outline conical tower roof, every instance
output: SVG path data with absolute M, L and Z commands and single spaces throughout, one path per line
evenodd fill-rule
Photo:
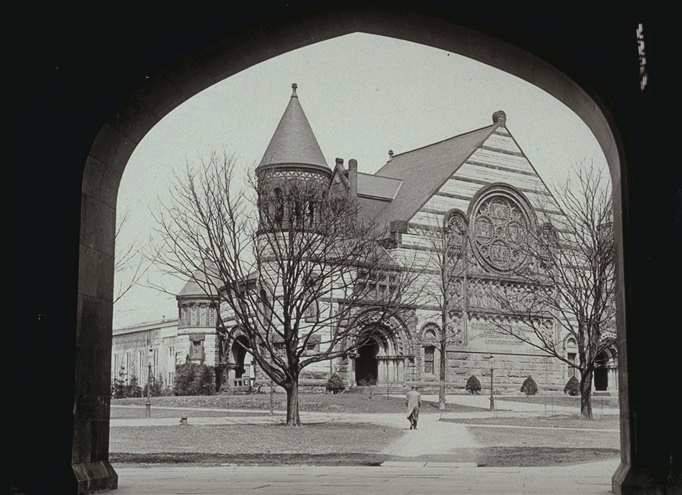
M 290 101 L 271 139 L 258 168 L 276 165 L 300 165 L 316 167 L 322 167 L 326 170 L 330 170 L 307 118 L 302 108 L 296 91 L 298 86 L 294 82 Z

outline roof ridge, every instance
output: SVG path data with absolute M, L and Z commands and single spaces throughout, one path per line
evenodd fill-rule
M 399 156 L 418 151 L 422 150 L 429 147 L 444 143 L 444 142 L 470 134 L 481 131 L 488 128 L 492 128 L 499 127 L 498 123 L 495 123 L 475 129 L 459 134 L 448 137 L 435 142 L 431 143 L 409 150 L 399 153 L 393 155 L 391 159 L 384 164 L 379 170 L 375 172 L 375 175 L 378 175 L 383 169 L 389 165 L 392 160 Z

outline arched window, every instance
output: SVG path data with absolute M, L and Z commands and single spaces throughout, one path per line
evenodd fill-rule
M 282 191 L 280 188 L 274 188 L 274 224 L 281 226 L 284 219 L 284 199 Z
M 434 345 L 424 346 L 424 374 L 434 374 L 435 349 Z
M 430 323 L 427 328 L 423 330 L 422 337 L 423 361 L 423 373 L 430 375 L 435 374 L 436 360 L 436 343 L 437 339 L 436 334 L 438 327 Z
M 314 202 L 311 198 L 307 203 L 307 213 L 306 211 L 307 218 L 307 222 L 309 227 L 313 227 L 315 223 L 315 206 Z

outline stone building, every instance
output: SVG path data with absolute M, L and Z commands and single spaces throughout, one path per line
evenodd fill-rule
M 359 203 L 360 214 L 387 228 L 391 236 L 390 255 L 399 260 L 429 255 L 429 244 L 423 233 L 430 228 L 463 218 L 471 227 L 471 252 L 458 296 L 461 305 L 449 314 L 458 337 L 449 343 L 445 358 L 438 352 L 440 313 L 431 301 L 424 300 L 402 321 L 396 317 L 384 322 L 369 313 L 357 319 L 362 331 L 372 331 L 373 340 L 348 357 L 311 365 L 302 377 L 302 385 L 320 388 L 331 372 L 339 372 L 350 386 L 373 385 L 392 388 L 416 383 L 427 389 L 437 387 L 440 359 L 446 359 L 448 389 L 463 390 L 467 378 L 475 374 L 485 388 L 489 386 L 490 356 L 494 356 L 495 390 L 517 392 L 526 376 L 532 376 L 541 390 L 562 390 L 574 370 L 557 360 L 542 355 L 532 347 L 497 331 L 496 322 L 505 317 L 490 296 L 490 289 L 523 290 L 524 284 L 516 272 L 528 262 L 514 247 L 520 231 L 544 218 L 560 226 L 562 214 L 555 206 L 549 190 L 510 132 L 504 111 L 494 112 L 490 125 L 406 152 L 390 153 L 387 162 L 374 174 L 359 172 L 356 161 L 336 159 L 334 167 L 329 166 L 309 124 L 294 86 L 291 98 L 256 171 L 258 175 L 276 179 L 284 190 L 289 181 L 315 181 L 323 194 L 334 188 Z M 178 296 L 178 320 L 139 325 L 114 331 L 113 375 L 121 365 L 144 375 L 141 365 L 148 353 L 142 346 L 152 346 L 155 375 L 165 376 L 172 385 L 173 367 L 188 359 L 221 369 L 221 391 L 252 386 L 269 381 L 244 348 L 245 338 L 236 326 L 230 330 L 228 341 L 220 343 L 216 331 L 216 310 L 226 311 L 204 296 L 196 285 L 189 281 Z M 617 388 L 615 350 L 600 356 L 594 382 L 597 391 L 613 391 Z M 577 359 L 576 341 L 561 333 L 555 322 L 548 321 L 547 326 L 561 342 L 567 359 Z

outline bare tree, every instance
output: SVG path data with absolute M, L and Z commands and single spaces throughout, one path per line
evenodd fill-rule
M 116 278 L 113 304 L 115 305 L 125 297 L 133 287 L 139 285 L 142 279 L 154 263 L 156 258 L 156 253 L 150 252 L 144 252 L 142 247 L 138 242 L 134 241 L 124 245 L 120 245 L 121 234 L 129 221 L 129 213 L 127 210 L 121 217 L 117 224 L 114 239 L 116 247 L 115 264 L 115 274 Z
M 492 298 L 501 310 L 523 324 L 497 323 L 498 331 L 514 337 L 552 356 L 580 372 L 581 416 L 592 419 L 591 397 L 593 374 L 600 353 L 614 345 L 615 296 L 615 253 L 612 226 L 612 208 L 610 183 L 593 166 L 576 171 L 574 180 L 569 179 L 564 187 L 553 192 L 555 203 L 544 210 L 561 209 L 561 215 L 542 214 L 534 228 L 529 229 L 520 245 L 529 262 L 521 275 L 521 283 L 496 287 Z M 565 336 L 571 336 L 577 344 L 578 362 L 571 360 L 564 352 L 562 344 Z
M 421 266 L 421 303 L 436 308 L 439 320 L 437 340 L 439 348 L 439 409 L 444 410 L 446 406 L 446 388 L 447 348 L 449 344 L 459 342 L 468 318 L 466 300 L 469 250 L 468 222 L 464 213 L 458 210 L 452 210 L 445 217 L 444 222 L 416 228 L 416 232 L 419 236 L 427 254 L 427 259 Z M 457 321 L 462 322 L 458 326 Z
M 218 331 L 225 335 L 236 327 L 248 340 L 248 351 L 271 380 L 286 390 L 287 398 L 287 425 L 300 425 L 298 394 L 299 378 L 302 370 L 315 363 L 345 356 L 372 338 L 355 319 L 367 308 L 382 319 L 408 311 L 410 288 L 417 273 L 396 263 L 382 244 L 387 240 L 383 231 L 359 217 L 356 204 L 347 196 L 333 191 L 318 181 L 299 180 L 276 184 L 265 175 L 250 179 L 244 188 L 235 177 L 235 162 L 230 157 L 213 154 L 210 160 L 176 181 L 172 201 L 157 218 L 163 243 L 159 261 L 169 270 L 192 280 L 219 306 Z

